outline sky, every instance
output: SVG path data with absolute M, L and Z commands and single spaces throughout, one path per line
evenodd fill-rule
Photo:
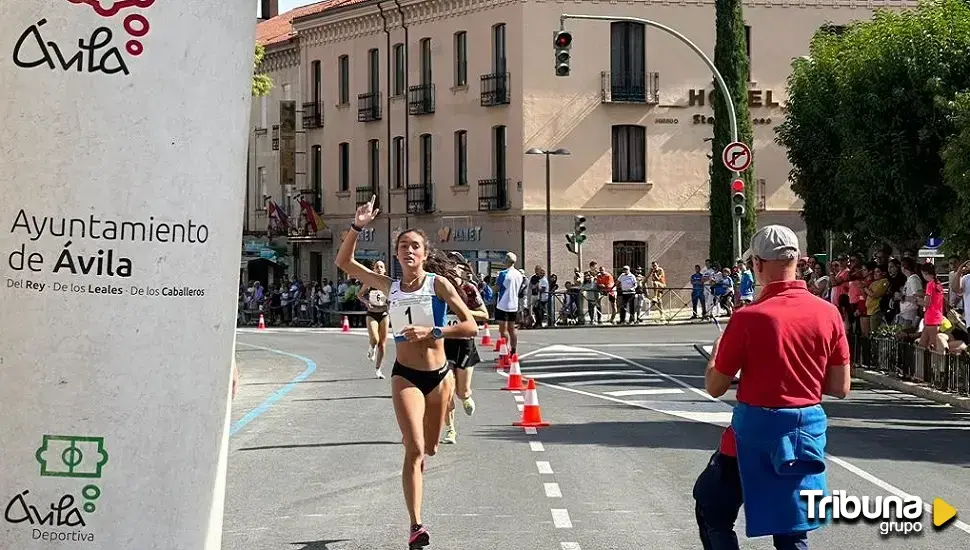
M 285 12 L 300 6 L 306 5 L 312 3 L 317 0 L 280 0 L 279 5 L 280 13 Z

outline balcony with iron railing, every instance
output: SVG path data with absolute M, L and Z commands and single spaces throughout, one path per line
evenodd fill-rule
M 508 105 L 510 102 L 510 73 L 492 73 L 481 76 L 481 86 L 480 90 L 481 96 L 481 106 L 487 107 L 491 106 Z
M 323 128 L 323 102 L 310 102 L 303 104 L 303 127 L 306 129 Z
M 603 103 L 640 104 L 655 105 L 660 103 L 659 78 L 659 72 L 623 72 L 601 71 L 601 98 Z
M 424 182 L 407 186 L 407 214 L 427 214 L 435 212 L 434 187 L 433 182 Z
M 374 207 L 376 209 L 380 207 L 380 199 L 379 190 L 376 185 L 368 185 L 366 186 L 360 186 L 356 188 L 356 206 L 358 207 L 365 204 L 371 200 L 371 198 L 376 196 Z
M 358 122 L 365 122 L 379 121 L 382 117 L 381 100 L 382 95 L 380 91 L 375 91 L 358 95 Z
M 479 196 L 479 211 L 485 211 L 506 210 L 510 208 L 509 191 L 510 178 L 494 178 L 478 180 Z
M 408 104 L 409 114 L 414 115 L 420 115 L 433 114 L 435 111 L 435 84 L 420 84 L 418 85 L 409 87 L 408 92 Z

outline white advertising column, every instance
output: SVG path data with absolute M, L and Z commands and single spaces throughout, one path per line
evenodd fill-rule
M 253 0 L 0 0 L 0 366 L 0 549 L 217 550 L 221 543 L 234 330 L 244 198 L 255 15 Z

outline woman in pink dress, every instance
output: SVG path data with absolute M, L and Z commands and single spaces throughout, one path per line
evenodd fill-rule
M 944 316 L 944 304 L 943 285 L 937 278 L 935 266 L 931 263 L 925 263 L 920 266 L 921 275 L 926 282 L 923 323 L 924 327 L 921 333 L 919 345 L 926 348 L 935 349 L 938 345 L 938 336 Z

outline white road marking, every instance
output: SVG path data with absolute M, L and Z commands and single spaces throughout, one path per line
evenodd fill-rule
M 520 395 L 515 395 L 514 398 L 515 401 L 519 403 L 524 402 L 524 396 Z
M 861 478 L 901 498 L 909 496 L 906 492 L 843 459 L 833 455 L 827 454 L 829 460 Z M 703 397 L 707 400 L 718 403 L 727 408 L 724 419 L 731 414 L 732 406 L 672 376 L 645 365 L 606 352 L 602 353 L 662 377 Z M 547 382 L 540 382 L 544 386 L 582 395 L 614 402 L 676 416 L 684 411 L 667 411 L 657 407 L 596 393 Z M 719 413 L 694 413 L 697 422 L 721 425 L 713 421 L 715 417 L 707 415 Z M 970 534 L 970 525 L 958 520 L 953 520 L 952 525 L 960 530 Z M 923 499 L 925 511 L 932 512 L 932 499 Z M 522 355 L 527 356 L 534 351 Z
M 667 343 L 593 343 L 589 344 L 589 348 L 671 348 L 694 347 L 696 343 L 692 342 L 671 342 Z
M 644 376 L 644 377 L 616 379 L 612 378 L 592 380 L 563 382 L 564 385 L 571 386 L 622 385 L 634 382 L 638 384 L 644 384 L 663 383 L 662 379 L 656 377 Z
M 579 544 L 575 542 L 561 542 L 561 550 L 581 550 L 581 548 Z
M 537 428 L 531 427 L 525 427 L 524 430 L 525 434 L 530 435 L 536 435 L 537 433 Z
M 537 373 L 528 375 L 528 378 L 538 379 L 579 377 L 596 376 L 601 375 L 642 377 L 649 376 L 641 372 L 630 370 L 624 371 L 585 371 L 558 373 Z
M 530 447 L 533 452 L 544 452 L 545 450 L 542 442 L 536 441 L 529 441 Z
M 518 411 L 521 412 L 524 410 L 524 403 L 518 403 L 517 406 Z
M 562 493 L 558 483 L 544 483 L 544 487 L 545 493 L 548 498 L 562 498 Z
M 650 395 L 680 394 L 684 393 L 682 389 L 676 388 L 654 388 L 650 389 L 620 390 L 619 391 L 603 392 L 607 395 L 615 397 L 622 397 Z
M 555 527 L 561 529 L 572 529 L 572 524 L 569 515 L 568 510 L 564 509 L 552 509 L 551 511 Z
M 520 365 L 523 373 L 536 370 L 553 369 L 582 368 L 626 368 L 625 364 L 613 361 L 602 361 L 598 362 L 582 361 L 578 361 L 564 358 L 554 362 L 542 363 L 540 364 L 530 359 L 526 364 Z
M 543 474 L 552 474 L 554 473 L 550 464 L 548 461 L 536 461 L 536 465 L 538 470 L 538 473 Z

